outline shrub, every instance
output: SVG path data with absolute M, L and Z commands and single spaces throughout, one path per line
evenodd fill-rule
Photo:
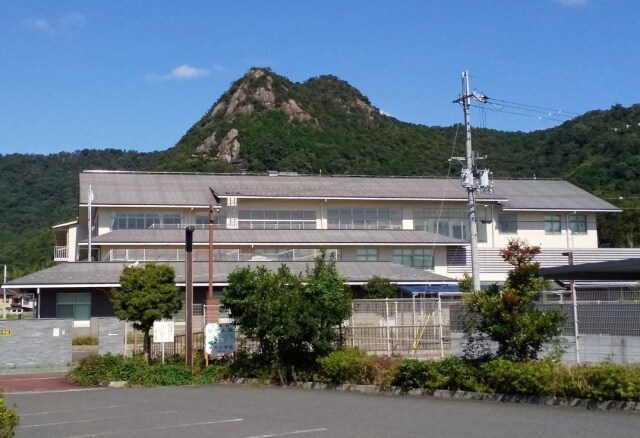
M 599 400 L 640 400 L 640 366 L 636 365 L 620 365 L 609 363 L 604 364 L 576 367 L 570 370 L 569 377 L 566 387 L 566 392 L 569 396 L 581 398 L 589 398 Z
M 115 355 L 108 353 L 104 355 L 92 355 L 82 359 L 76 367 L 68 373 L 67 378 L 72 381 L 84 386 L 91 386 L 102 385 L 112 381 L 130 381 L 131 377 L 142 373 L 148 366 L 143 357 L 125 358 L 121 355 Z
M 230 369 L 228 365 L 216 364 L 207 367 L 203 369 L 197 374 L 193 375 L 193 384 L 208 384 L 213 383 L 229 378 L 230 374 Z
M 367 384 L 370 383 L 367 377 L 367 371 L 368 357 L 366 353 L 356 348 L 346 348 L 332 352 L 327 356 L 317 359 L 321 369 L 321 379 L 327 381 L 334 383 Z
M 159 364 L 137 370 L 138 372 L 131 377 L 130 383 L 136 385 L 142 385 L 147 387 L 156 386 L 167 386 L 188 385 L 192 383 L 192 370 L 184 364 Z
M 551 361 L 533 361 L 518 363 L 512 362 L 502 358 L 496 358 L 480 366 L 485 384 L 489 391 L 498 393 L 530 395 L 559 395 L 563 393 L 565 379 L 564 377 L 565 367 Z
M 11 438 L 15 436 L 15 429 L 19 423 L 19 418 L 17 414 L 12 410 L 6 406 L 2 392 L 0 390 L 0 437 L 5 438 Z
M 376 385 L 382 388 L 387 388 L 398 383 L 398 375 L 400 360 L 398 357 L 379 356 L 369 356 L 367 366 L 367 381 Z
M 398 375 L 400 385 L 403 392 L 416 388 L 429 389 L 463 390 L 482 391 L 484 388 L 479 382 L 476 369 L 472 364 L 456 357 L 452 357 L 441 360 L 433 360 L 423 361 L 412 359 L 406 359 L 401 362 Z
M 72 345 L 98 345 L 98 338 L 91 336 L 77 336 L 79 337 L 74 337 L 72 341 Z

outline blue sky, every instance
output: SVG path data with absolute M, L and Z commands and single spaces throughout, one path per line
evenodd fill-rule
M 633 0 L 439 0 L 407 1 L 353 0 L 119 1 L 22 0 L 0 2 L 0 153 L 52 153 L 89 148 L 115 148 L 145 151 L 169 149 L 250 66 L 268 67 L 296 82 L 324 74 L 334 74 L 355 86 L 381 110 L 401 120 L 431 126 L 449 126 L 462 121 L 462 109 L 452 102 L 461 92 L 461 71 L 469 69 L 472 87 L 495 99 L 547 109 L 541 112 L 515 111 L 513 106 L 494 105 L 472 112 L 472 125 L 509 131 L 546 129 L 573 114 L 640 102 L 640 24 L 640 2 Z

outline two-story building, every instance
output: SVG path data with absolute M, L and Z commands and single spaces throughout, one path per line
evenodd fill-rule
M 39 317 L 72 317 L 77 320 L 114 314 L 107 293 L 118 284 L 122 268 L 133 263 L 170 263 L 176 270 L 178 286 L 184 286 L 185 227 L 194 226 L 194 282 L 196 302 L 202 302 L 209 284 L 209 209 L 218 204 L 213 215 L 213 286 L 217 295 L 226 286 L 227 275 L 240 265 L 264 265 L 274 269 L 284 263 L 301 273 L 323 247 L 337 260 L 338 269 L 352 287 L 361 285 L 374 275 L 384 276 L 413 292 L 428 292 L 455 288 L 461 275 L 471 272 L 467 194 L 457 179 L 300 176 L 295 174 L 241 175 L 130 172 L 114 171 L 84 171 L 79 178 L 80 196 L 77 220 L 52 227 L 56 238 L 55 258 L 59 265 L 9 282 L 2 287 L 36 294 Z M 639 255 L 598 248 L 596 213 L 621 211 L 615 206 L 565 181 L 538 180 L 496 180 L 493 193 L 478 193 L 477 214 L 480 277 L 483 283 L 501 282 L 510 267 L 499 257 L 499 250 L 516 237 L 543 248 L 539 260 L 544 267 L 566 264 L 565 251 L 572 250 L 575 263 L 626 258 Z

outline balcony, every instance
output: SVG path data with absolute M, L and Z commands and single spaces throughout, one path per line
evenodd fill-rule
M 54 249 L 54 261 L 67 261 L 68 259 L 68 250 L 67 246 L 55 246 Z

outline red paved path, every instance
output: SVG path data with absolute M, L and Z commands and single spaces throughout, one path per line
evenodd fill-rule
M 65 390 L 77 388 L 76 385 L 66 380 L 63 373 L 37 373 L 39 374 L 5 375 L 0 375 L 0 387 L 5 393 L 14 392 L 37 391 L 44 391 Z

